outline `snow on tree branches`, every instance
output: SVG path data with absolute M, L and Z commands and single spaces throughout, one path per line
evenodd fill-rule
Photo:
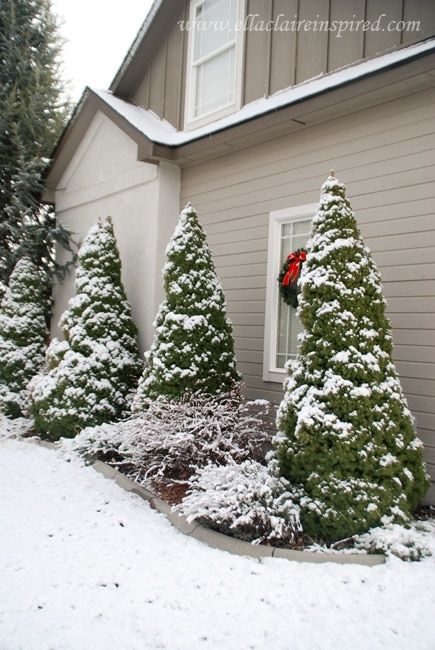
M 186 483 L 196 469 L 209 463 L 224 464 L 252 459 L 259 460 L 264 456 L 266 446 L 270 445 L 270 438 L 263 425 L 260 415 L 267 411 L 258 411 L 254 416 L 249 405 L 242 403 L 238 385 L 232 392 L 213 396 L 200 393 L 186 394 L 176 401 L 160 400 L 150 400 L 147 409 L 142 413 L 123 422 L 85 428 L 74 441 L 71 447 L 87 458 L 96 458 L 120 467 L 131 478 L 146 485 L 160 479 Z
M 287 491 L 288 483 L 274 475 L 268 468 L 254 460 L 246 460 L 241 463 L 230 462 L 225 465 L 209 464 L 202 468 L 198 469 L 190 481 L 190 488 L 186 496 L 176 510 L 187 517 L 188 522 L 196 521 L 220 532 L 254 543 L 265 543 L 283 546 L 294 544 L 300 538 L 302 530 L 299 519 L 299 508 L 294 502 L 292 493 Z
M 72 437 L 83 427 L 114 420 L 125 415 L 129 405 L 129 398 L 136 385 L 142 367 L 138 356 L 137 333 L 121 280 L 121 264 L 111 221 L 107 220 L 104 224 L 100 222 L 90 230 L 80 250 L 76 281 L 76 296 L 70 300 L 68 308 L 61 318 L 60 323 L 65 341 L 55 339 L 49 347 L 46 357 L 47 371 L 32 382 L 33 413 L 37 430 L 54 438 Z
M 25 257 L 18 261 L 9 279 L 9 285 L 4 294 L 0 309 L 0 409 L 6 416 L 17 418 L 24 415 L 29 405 L 29 397 L 27 386 L 29 380 L 39 372 L 44 362 L 45 343 L 47 335 L 43 294 L 44 285 L 41 276 L 33 262 Z
M 30 257 L 41 273 L 45 286 L 45 305 L 47 321 L 50 313 L 53 273 L 59 280 L 65 276 L 70 263 L 60 264 L 55 255 L 55 245 L 70 252 L 72 258 L 75 250 L 70 233 L 57 222 L 53 207 L 43 201 L 44 171 L 58 139 L 64 127 L 69 111 L 62 71 L 61 53 L 62 43 L 57 18 L 49 0 L 13 0 L 0 3 L 0 299 L 16 261 L 22 257 Z
M 424 495 L 428 485 L 422 455 L 422 445 L 416 435 L 413 419 L 406 402 L 392 358 L 393 343 L 390 324 L 385 315 L 385 306 L 380 275 L 368 249 L 362 241 L 344 186 L 331 175 L 322 187 L 319 209 L 313 220 L 311 234 L 307 247 L 307 260 L 302 271 L 299 315 L 305 328 L 296 360 L 290 367 L 285 386 L 285 395 L 279 409 L 276 451 L 282 475 L 305 492 L 301 502 L 301 518 L 305 533 L 331 541 L 360 533 L 382 522 L 405 521 Z
M 135 401 L 135 407 L 138 411 L 146 398 L 155 399 L 161 397 L 177 399 L 187 391 L 201 391 L 212 394 L 228 391 L 240 377 L 236 367 L 231 323 L 226 315 L 225 299 L 203 231 L 194 208 L 189 204 L 181 213 L 178 224 L 166 251 L 168 260 L 163 270 L 166 299 L 160 307 L 156 320 L 156 333 L 151 349 L 146 356 L 146 364 Z

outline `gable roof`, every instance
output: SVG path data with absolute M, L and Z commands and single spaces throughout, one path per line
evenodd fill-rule
M 225 117 L 200 127 L 187 131 L 177 131 L 174 126 L 154 113 L 117 97 L 109 91 L 90 89 L 97 96 L 150 140 L 156 143 L 170 147 L 176 147 L 203 138 L 246 121 L 254 119 L 262 115 L 276 111 L 332 89 L 339 87 L 374 74 L 381 70 L 390 69 L 405 62 L 435 51 L 435 37 L 425 41 L 370 59 L 366 59 L 336 71 L 318 76 L 306 82 L 287 88 L 267 97 L 256 100 L 244 105 L 241 109 Z
M 116 92 L 118 85 L 122 78 L 135 55 L 140 45 L 145 38 L 148 31 L 164 0 L 154 0 L 145 19 L 136 36 L 125 57 L 112 82 L 110 88 L 111 91 Z
M 156 51 L 161 44 L 162 34 L 167 27 L 174 22 L 185 7 L 186 0 L 154 0 L 149 11 L 110 86 L 110 90 L 119 96 L 124 97 L 130 96 L 143 74 L 143 62 L 152 59 Z
M 420 74 L 420 87 L 433 86 L 433 76 L 425 74 L 435 68 L 435 37 L 371 59 L 367 59 L 337 71 L 326 74 L 245 105 L 238 111 L 212 123 L 189 131 L 178 131 L 168 122 L 159 118 L 155 113 L 135 105 L 115 95 L 110 91 L 86 89 L 59 141 L 46 174 L 46 187 L 49 192 L 55 189 L 77 146 L 97 111 L 101 111 L 132 139 L 138 146 L 138 160 L 152 162 L 164 159 L 183 165 L 208 156 L 217 155 L 301 128 L 307 124 L 305 113 L 309 113 L 309 123 L 313 123 L 313 110 L 325 111 L 329 105 L 335 118 L 346 111 L 344 98 L 350 102 L 364 92 L 373 93 L 374 99 L 381 90 L 387 99 L 389 85 L 395 94 L 399 82 L 403 84 L 405 95 L 408 81 Z M 413 63 L 412 72 L 406 72 L 406 64 Z M 255 119 L 256 128 L 251 127 Z

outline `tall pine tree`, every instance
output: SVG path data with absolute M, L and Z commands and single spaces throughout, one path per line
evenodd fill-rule
M 40 273 L 31 260 L 25 257 L 18 261 L 10 277 L 9 285 L 5 292 L 0 307 L 0 409 L 5 415 L 13 418 L 27 415 L 29 403 L 28 383 L 40 370 L 44 362 L 44 352 L 47 333 L 43 301 L 43 288 Z
M 168 260 L 163 271 L 166 298 L 160 307 L 156 320 L 156 332 L 152 346 L 146 357 L 145 369 L 141 379 L 134 405 L 135 409 L 140 409 L 146 399 L 166 398 L 177 399 L 188 391 L 200 391 L 211 394 L 227 392 L 241 376 L 237 373 L 231 322 L 226 315 L 225 298 L 203 230 L 193 207 L 189 203 L 181 213 L 178 224 L 166 251 Z
M 55 262 L 54 251 L 55 243 L 71 251 L 71 235 L 56 222 L 52 206 L 41 201 L 43 171 L 47 164 L 65 122 L 68 106 L 64 98 L 64 87 L 61 81 L 60 58 L 61 44 L 55 17 L 51 9 L 50 0 L 1 0 L 0 5 L 0 296 L 17 261 L 22 256 L 30 257 L 43 272 L 47 313 L 53 272 L 61 279 L 67 270 Z
M 305 329 L 296 360 L 290 367 L 283 400 L 278 413 L 277 457 L 282 475 L 302 490 L 302 523 L 307 534 L 330 541 L 360 533 L 386 520 L 404 521 L 423 497 L 428 485 L 422 457 L 422 446 L 416 435 L 413 419 L 406 402 L 392 359 L 393 348 L 391 326 L 385 315 L 385 306 L 380 275 L 369 251 L 363 242 L 343 185 L 331 175 L 323 185 L 319 209 L 313 220 L 311 234 L 307 247 L 307 261 L 302 270 L 299 314 Z
M 136 329 L 121 280 L 121 264 L 111 221 L 107 220 L 104 224 L 100 222 L 90 230 L 79 252 L 79 262 L 76 278 L 76 295 L 70 300 L 68 308 L 61 318 L 60 324 L 64 337 L 63 342 L 55 339 L 48 348 L 46 357 L 47 371 L 33 380 L 31 388 L 33 404 L 31 409 L 37 431 L 54 439 L 61 437 L 74 437 L 82 428 L 115 420 L 127 414 L 132 393 L 136 388 L 142 365 L 139 358 Z

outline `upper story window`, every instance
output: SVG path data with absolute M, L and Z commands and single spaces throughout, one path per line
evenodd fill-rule
M 235 29 L 244 0 L 191 0 L 190 19 L 186 111 L 186 126 L 196 127 L 216 119 L 236 110 L 240 107 L 240 91 L 241 51 L 240 42 L 242 31 Z
M 296 314 L 295 308 L 287 304 L 281 297 L 277 280 L 281 268 L 288 254 L 298 249 L 305 247 L 310 232 L 311 220 L 317 208 L 317 203 L 277 211 L 270 213 L 269 230 L 266 305 L 263 376 L 264 381 L 277 381 L 282 382 L 285 372 L 285 364 L 290 359 L 295 358 L 297 351 L 298 335 L 304 330 Z

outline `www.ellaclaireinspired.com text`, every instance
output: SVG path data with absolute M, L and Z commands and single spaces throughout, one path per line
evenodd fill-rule
M 201 31 L 236 31 L 259 32 L 263 31 L 272 32 L 307 32 L 311 31 L 318 32 L 331 32 L 338 38 L 342 37 L 344 33 L 361 31 L 366 32 L 421 32 L 421 20 L 389 20 L 387 14 L 381 14 L 374 20 L 368 20 L 360 19 L 354 14 L 351 19 L 329 20 L 323 19 L 318 15 L 313 19 L 298 19 L 296 15 L 291 19 L 280 13 L 274 20 L 263 20 L 259 14 L 249 13 L 244 20 L 239 20 L 234 23 L 228 21 L 197 19 L 192 21 L 184 20 L 177 22 L 182 31 L 196 30 Z

